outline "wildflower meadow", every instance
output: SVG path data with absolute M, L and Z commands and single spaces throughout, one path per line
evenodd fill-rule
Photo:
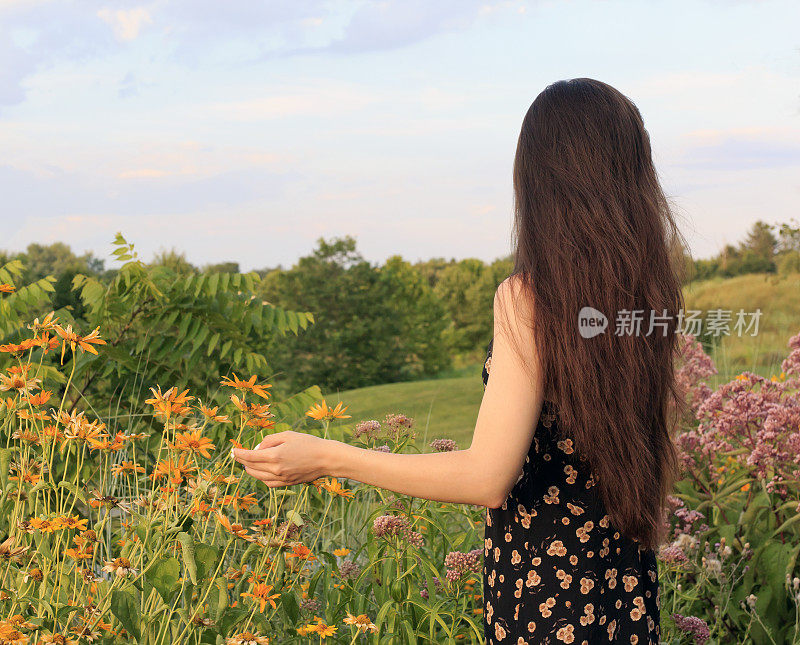
M 262 645 L 268 643 L 482 643 L 483 507 L 440 503 L 396 494 L 354 481 L 325 478 L 287 488 L 269 488 L 245 474 L 229 454 L 233 446 L 255 447 L 266 434 L 294 429 L 354 443 L 367 449 L 396 452 L 457 450 L 456 442 L 444 438 L 419 446 L 414 420 L 398 412 L 379 420 L 351 419 L 346 402 L 327 400 L 314 390 L 277 402 L 268 378 L 235 370 L 189 388 L 159 381 L 141 383 L 142 400 L 125 408 L 74 394 L 92 377 L 89 365 L 99 372 L 125 346 L 124 335 L 107 336 L 101 323 L 84 330 L 54 311 L 18 324 L 15 338 L 0 347 L 4 367 L 0 376 L 0 645 L 105 643 Z M 780 372 L 769 379 L 749 372 L 715 385 L 716 368 L 697 339 L 685 337 L 679 379 L 689 395 L 690 411 L 677 438 L 684 472 L 669 503 L 669 541 L 659 552 L 663 638 L 666 643 L 800 643 L 800 485 L 800 334 L 792 338 Z M 20 314 L 12 266 L 0 269 L 0 312 L 8 321 Z M 236 307 L 259 306 L 239 284 L 230 296 Z M 175 361 L 191 361 L 191 342 L 177 347 Z M 137 305 L 113 314 L 125 322 Z M 89 288 L 86 301 L 108 297 Z M 170 374 L 150 366 L 145 377 Z M 142 270 L 130 256 L 129 272 Z M 123 272 L 118 289 L 130 289 Z M 138 297 L 159 298 L 145 290 Z

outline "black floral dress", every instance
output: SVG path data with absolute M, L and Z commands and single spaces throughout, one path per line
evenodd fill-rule
M 548 644 L 573 643 L 580 645 L 611 642 L 650 645 L 659 643 L 659 590 L 655 552 L 641 548 L 638 542 L 621 536 L 610 522 L 590 472 L 575 453 L 573 440 L 559 432 L 557 412 L 553 403 L 545 401 L 531 445 L 518 480 L 500 508 L 487 508 L 484 547 L 484 633 L 487 644 Z M 485 388 L 490 375 L 492 345 L 490 341 L 482 375 Z

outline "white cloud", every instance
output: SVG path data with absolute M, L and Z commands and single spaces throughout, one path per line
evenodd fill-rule
M 107 8 L 100 9 L 97 13 L 98 17 L 111 26 L 117 39 L 124 42 L 128 42 L 136 39 L 144 26 L 153 22 L 152 18 L 148 10 L 143 7 L 136 7 L 128 10 L 123 9 L 111 10 Z

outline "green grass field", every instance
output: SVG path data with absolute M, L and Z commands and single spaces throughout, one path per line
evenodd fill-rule
M 342 392 L 338 397 L 349 406 L 347 412 L 352 415 L 351 423 L 372 419 L 382 421 L 387 413 L 402 413 L 415 419 L 418 443 L 422 447 L 437 438 L 450 438 L 456 440 L 460 448 L 468 448 L 483 393 L 483 386 L 480 375 L 481 365 L 475 365 L 470 374 L 459 377 L 380 385 Z M 329 402 L 336 400 L 329 396 Z
M 762 313 L 758 333 L 755 337 L 731 335 L 721 337 L 721 341 L 712 355 L 722 376 L 731 376 L 748 369 L 766 377 L 779 372 L 781 362 L 788 352 L 787 343 L 790 337 L 800 332 L 800 274 L 795 273 L 786 275 L 754 274 L 725 279 L 715 279 L 690 285 L 685 292 L 686 308 L 706 311 L 718 308 L 726 310 L 751 312 L 760 309 Z
M 733 335 L 725 337 L 712 354 L 720 372 L 719 381 L 728 380 L 744 370 L 751 370 L 767 376 L 778 373 L 780 362 L 788 353 L 787 342 L 791 336 L 800 332 L 800 273 L 786 276 L 749 275 L 723 280 L 713 280 L 695 284 L 686 290 L 686 309 L 709 310 L 719 308 L 733 311 L 762 309 L 759 335 L 739 337 Z M 457 377 L 388 384 L 341 392 L 338 398 L 348 405 L 353 423 L 369 419 L 382 420 L 387 413 L 403 413 L 415 419 L 418 432 L 418 443 L 422 448 L 435 438 L 453 438 L 461 448 L 467 448 L 470 442 L 483 391 L 480 375 L 482 365 L 477 363 Z M 335 395 L 330 395 L 329 402 L 337 400 Z

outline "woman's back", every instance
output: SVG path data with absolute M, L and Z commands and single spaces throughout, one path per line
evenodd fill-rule
M 648 644 L 659 642 L 659 607 L 656 559 L 652 549 L 641 549 L 638 542 L 620 535 L 611 522 L 587 464 L 579 458 L 573 438 L 565 435 L 559 427 L 558 412 L 554 403 L 545 401 L 529 451 L 518 479 L 502 507 L 487 509 L 484 544 L 484 632 L 487 643 L 580 643 L 615 642 Z M 492 345 L 490 341 L 482 377 L 486 387 L 491 369 Z

